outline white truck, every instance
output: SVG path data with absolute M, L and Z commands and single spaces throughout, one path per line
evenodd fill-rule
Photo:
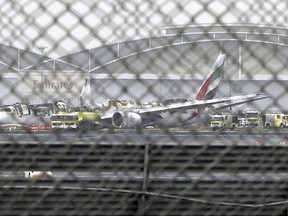
M 53 176 L 52 172 L 50 171 L 23 171 L 22 173 L 22 177 L 26 178 L 37 179 L 48 178 L 52 178 Z

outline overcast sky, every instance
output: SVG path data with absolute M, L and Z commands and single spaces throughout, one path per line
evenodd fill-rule
M 286 25 L 288 18 L 288 1 L 280 0 L 265 0 L 261 1 L 249 0 L 200 0 L 90 0 L 8 0 L 0 0 L 1 16 L 1 20 L 0 43 L 35 52 L 41 52 L 37 47 L 41 45 L 47 46 L 44 54 L 54 58 L 86 49 L 92 48 L 121 41 L 130 40 L 163 34 L 163 27 L 171 25 L 188 25 L 198 23 L 251 23 L 277 25 Z

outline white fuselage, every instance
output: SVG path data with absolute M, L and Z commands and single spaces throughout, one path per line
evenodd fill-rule
M 116 108 L 113 107 L 108 110 L 103 112 L 102 115 L 103 118 L 106 118 L 106 116 L 112 116 L 114 113 L 119 112 L 129 112 L 139 114 L 143 119 L 147 118 L 152 120 L 151 121 L 150 123 L 146 121 L 146 125 L 145 124 L 142 126 L 150 125 L 156 125 L 166 127 L 178 127 L 190 125 L 198 123 L 200 119 L 200 113 L 198 113 L 197 109 L 192 109 L 180 111 L 168 112 L 160 112 L 156 118 L 155 115 L 144 114 L 140 114 L 138 113 L 146 109 L 150 109 L 152 107 L 148 107 L 141 105 L 138 106 L 135 106 Z
M 50 103 L 51 104 L 32 104 L 20 103 L 16 103 L 12 105 L 5 105 L 1 107 L 0 108 L 0 127 L 3 128 L 16 128 L 16 126 L 46 126 L 50 125 L 50 115 L 55 112 L 54 105 Z
M 33 112 L 29 115 L 19 115 L 16 113 L 12 112 L 0 111 L 0 126 L 4 126 L 12 124 L 25 126 L 32 125 L 45 125 L 49 124 L 50 121 L 50 117 L 48 116 L 36 116 Z

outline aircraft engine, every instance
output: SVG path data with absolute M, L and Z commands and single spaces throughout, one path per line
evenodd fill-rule
M 140 115 L 136 113 L 130 112 L 117 112 L 113 114 L 112 119 L 112 123 L 114 127 L 119 128 L 123 128 L 128 129 L 140 127 L 142 122 L 142 119 Z

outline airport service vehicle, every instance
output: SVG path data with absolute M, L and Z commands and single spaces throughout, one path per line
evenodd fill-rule
M 221 114 L 211 115 L 211 120 L 210 125 L 213 130 L 220 129 L 229 129 L 234 130 L 237 126 L 238 128 L 238 121 L 237 116 L 227 115 Z
M 244 112 L 240 112 L 237 114 L 238 120 L 238 124 L 240 128 L 242 128 L 246 127 L 247 124 L 246 119 L 246 113 Z
M 286 128 L 288 125 L 288 115 L 280 113 L 276 114 L 275 113 L 271 114 L 266 114 L 262 116 L 263 126 L 265 128 Z
M 101 119 L 100 115 L 96 112 L 60 112 L 56 114 L 52 114 L 50 118 L 51 122 L 51 126 L 53 131 L 62 130 L 72 130 L 70 129 L 79 130 L 92 130 L 99 129 L 100 127 Z
M 246 111 L 246 122 L 245 120 L 246 125 L 244 126 L 249 127 L 258 127 L 262 125 L 261 113 L 259 111 L 253 110 L 250 110 Z
M 22 174 L 23 177 L 26 178 L 38 179 L 41 178 L 52 178 L 53 176 L 52 172 L 50 171 L 23 171 Z

